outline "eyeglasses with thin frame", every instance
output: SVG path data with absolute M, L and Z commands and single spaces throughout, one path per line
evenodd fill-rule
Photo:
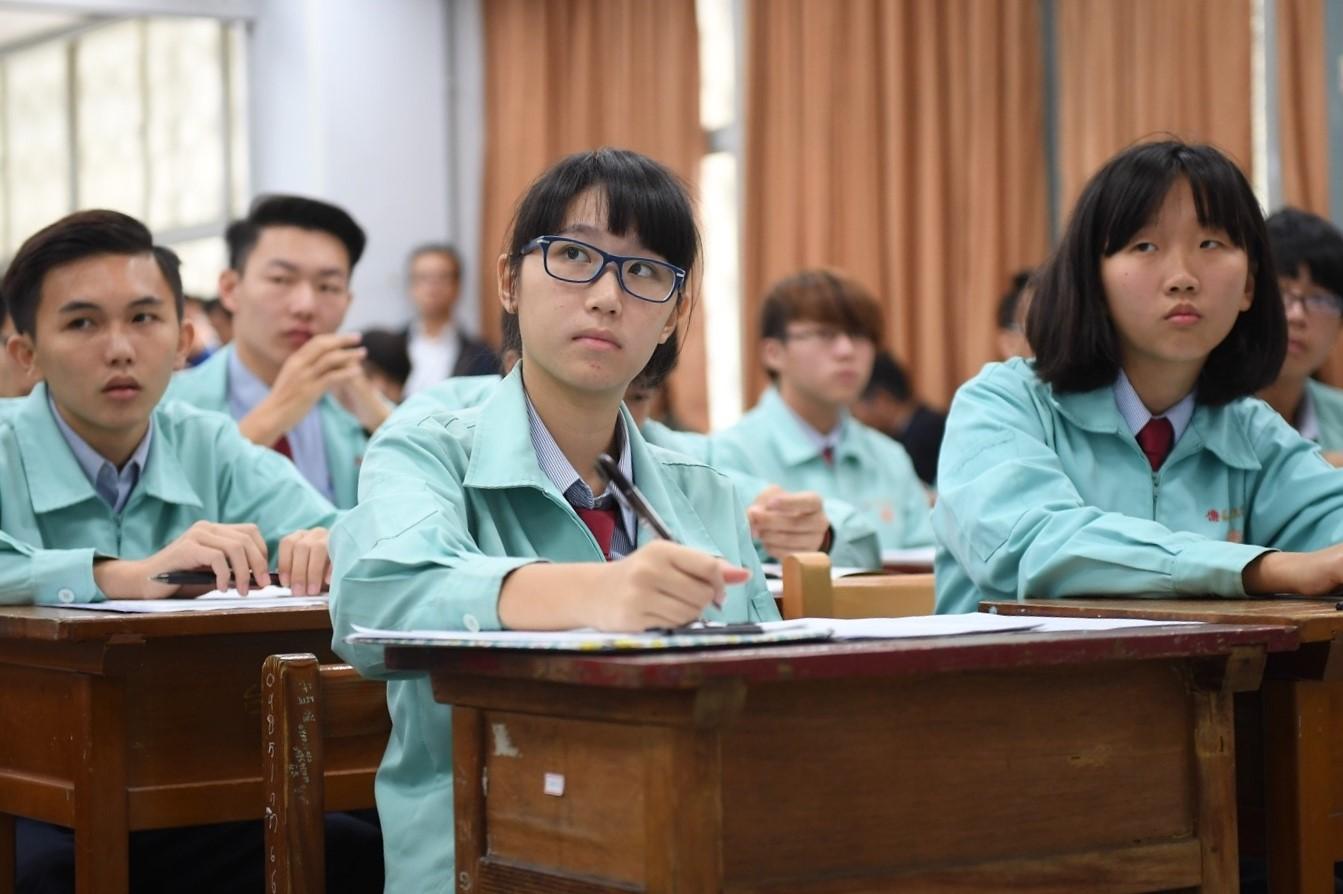
M 1308 292 L 1298 289 L 1284 286 L 1280 289 L 1285 310 L 1290 310 L 1294 304 L 1300 304 L 1304 312 L 1310 316 L 1336 319 L 1343 318 L 1343 299 L 1333 293 L 1322 290 Z
M 820 326 L 812 328 L 785 331 L 783 340 L 804 342 L 814 341 L 820 344 L 825 349 L 833 348 L 841 337 L 847 337 L 853 345 L 872 344 L 872 340 L 864 333 L 846 331 L 837 327 L 829 326 Z
M 519 253 L 523 255 L 541 249 L 545 272 L 553 278 L 564 282 L 584 284 L 597 280 L 609 265 L 615 264 L 618 283 L 624 291 L 638 299 L 653 303 L 664 303 L 683 287 L 686 275 L 685 270 L 664 261 L 646 257 L 614 255 L 588 243 L 560 236 L 540 236 L 527 243 Z

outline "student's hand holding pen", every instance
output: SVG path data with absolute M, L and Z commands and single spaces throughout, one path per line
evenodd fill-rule
M 814 492 L 788 492 L 776 485 L 770 485 L 762 491 L 747 509 L 747 515 L 753 537 L 762 543 L 769 555 L 780 560 L 793 553 L 818 551 L 825 547 L 830 533 L 830 524 L 824 510 L 821 496 Z
M 95 563 L 93 572 L 96 585 L 109 598 L 132 599 L 164 598 L 176 594 L 181 585 L 157 583 L 151 580 L 157 574 L 208 568 L 215 576 L 214 588 L 228 590 L 235 582 L 240 593 L 246 596 L 253 576 L 258 581 L 268 581 L 269 570 L 266 543 L 254 524 L 226 524 L 198 521 L 163 550 L 141 560 L 107 560 Z
M 610 584 L 601 588 L 599 597 L 593 600 L 591 626 L 607 631 L 639 631 L 651 628 L 678 627 L 697 619 L 709 604 L 722 605 L 726 586 L 743 583 L 750 579 L 750 572 L 702 551 L 665 540 L 656 540 L 648 543 L 626 557 L 606 564 L 603 569 Z

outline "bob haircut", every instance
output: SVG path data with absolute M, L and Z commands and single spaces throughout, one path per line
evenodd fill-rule
M 774 283 L 767 292 L 762 303 L 760 321 L 761 339 L 786 340 L 788 324 L 803 321 L 832 326 L 850 336 L 865 337 L 878 347 L 883 343 L 884 327 L 882 310 L 875 297 L 861 284 L 840 272 L 826 269 L 814 269 L 799 272 Z M 777 375 L 770 371 L 771 380 Z
M 1292 278 L 1306 272 L 1314 282 L 1343 299 L 1343 234 L 1328 220 L 1297 208 L 1287 207 L 1272 214 L 1266 222 L 1271 247 L 1279 276 Z
M 0 286 L 4 304 L 13 320 L 16 331 L 36 338 L 35 325 L 45 276 L 53 270 L 88 258 L 103 255 L 134 256 L 151 254 L 172 295 L 179 324 L 183 318 L 185 300 L 177 255 L 168 248 L 155 245 L 149 229 L 138 220 L 117 211 L 92 209 L 75 212 L 43 228 L 25 240 L 11 260 Z
M 1240 314 L 1226 338 L 1210 352 L 1196 382 L 1196 401 L 1214 407 L 1254 393 L 1275 380 L 1286 352 L 1286 321 L 1262 212 L 1245 177 L 1232 161 L 1214 147 L 1171 140 L 1133 145 L 1110 159 L 1086 184 L 1057 250 L 1037 277 L 1035 293 L 1027 314 L 1026 335 L 1035 353 L 1035 373 L 1058 392 L 1081 392 L 1112 384 L 1122 366 L 1118 338 L 1110 316 L 1101 277 L 1101 260 L 1117 253 L 1153 218 L 1170 189 L 1182 178 L 1190 184 L 1200 225 L 1223 230 L 1234 245 L 1245 251 L 1254 285 L 1251 308 Z
M 663 165 L 637 152 L 606 147 L 565 157 L 542 174 L 519 200 L 504 251 L 514 280 L 518 277 L 523 260 L 522 249 L 536 237 L 555 234 L 562 228 L 574 199 L 590 189 L 601 190 L 605 204 L 607 230 L 618 237 L 634 233 L 642 244 L 668 262 L 686 271 L 686 282 L 690 281 L 700 252 L 700 239 L 689 194 L 683 182 Z M 661 380 L 675 367 L 680 354 L 679 325 L 665 342 L 657 346 L 637 379 Z M 675 297 L 676 305 L 690 300 L 684 288 Z M 521 347 L 520 329 L 517 344 Z

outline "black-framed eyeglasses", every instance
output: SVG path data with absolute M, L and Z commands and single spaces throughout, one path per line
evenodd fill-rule
M 653 258 L 614 255 L 583 241 L 557 236 L 541 236 L 532 240 L 520 250 L 523 255 L 541 248 L 545 272 L 553 278 L 566 282 L 583 284 L 593 282 L 601 276 L 608 265 L 615 264 L 618 283 L 624 291 L 641 300 L 653 303 L 666 303 L 684 284 L 686 273 L 682 268 Z
M 1323 318 L 1343 318 L 1343 299 L 1333 293 L 1322 290 L 1308 292 L 1283 286 L 1281 292 L 1284 308 L 1289 311 L 1294 304 L 1299 303 L 1308 315 Z

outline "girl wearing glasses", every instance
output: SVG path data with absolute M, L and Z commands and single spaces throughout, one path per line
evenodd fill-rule
M 939 611 L 973 611 L 981 599 L 1149 594 L 1168 595 L 1327 594 L 1343 584 L 1343 477 L 1254 393 L 1276 378 L 1288 341 L 1283 306 L 1263 219 L 1250 186 L 1232 162 L 1212 147 L 1169 141 L 1133 146 L 1111 159 L 1085 186 L 1058 250 L 1043 271 L 1026 322 L 1035 360 L 992 364 L 960 389 L 952 405 L 939 467 L 939 500 L 933 514 Z
M 591 627 L 622 632 L 680 625 L 700 617 L 729 622 L 778 618 L 753 549 L 744 509 L 728 479 L 704 465 L 648 445 L 620 404 L 630 382 L 675 363 L 678 324 L 690 308 L 685 286 L 700 251 L 698 233 L 685 187 L 661 165 L 633 152 L 604 149 L 567 157 L 542 175 L 521 199 L 498 270 L 499 301 L 520 327 L 523 358 L 480 406 L 385 429 L 371 444 L 363 463 L 358 504 L 331 532 L 333 563 L 332 610 L 336 649 L 368 676 L 385 675 L 382 650 L 344 644 L 352 625 L 390 629 L 559 629 Z M 434 701 L 427 679 L 389 682 L 394 729 L 377 781 L 377 802 L 384 830 L 388 891 L 453 885 L 451 708 Z M 601 453 L 610 453 L 680 542 L 649 539 L 649 533 L 613 503 L 594 465 Z
M 1343 234 L 1325 219 L 1298 209 L 1287 207 L 1269 217 L 1267 229 L 1287 317 L 1287 353 L 1277 379 L 1259 395 L 1295 427 L 1302 436 L 1319 444 L 1332 464 L 1343 465 L 1343 392 L 1311 378 L 1327 360 L 1343 326 Z

